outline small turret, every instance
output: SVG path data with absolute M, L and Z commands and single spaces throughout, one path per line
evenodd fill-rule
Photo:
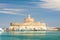
M 27 18 L 24 19 L 24 23 L 30 23 L 35 21 L 33 20 L 35 19 L 31 18 L 30 13 L 27 17 Z
M 31 18 L 31 15 L 29 13 L 28 18 Z

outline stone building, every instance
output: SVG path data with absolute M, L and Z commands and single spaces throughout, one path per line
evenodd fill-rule
M 46 29 L 46 24 L 44 23 L 39 22 L 35 22 L 34 18 L 31 18 L 29 14 L 27 17 L 28 18 L 25 18 L 23 23 L 10 23 L 9 31 L 10 30 L 46 30 L 47 28 Z

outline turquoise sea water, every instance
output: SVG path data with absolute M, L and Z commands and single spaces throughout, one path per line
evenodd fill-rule
M 60 31 L 14 31 L 10 32 L 4 32 L 0 33 L 0 40 L 60 40 Z

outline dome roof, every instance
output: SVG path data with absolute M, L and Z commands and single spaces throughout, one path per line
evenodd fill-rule
M 25 24 L 27 22 L 34 22 L 34 19 L 29 16 L 31 15 L 28 15 L 28 17 L 24 19 Z

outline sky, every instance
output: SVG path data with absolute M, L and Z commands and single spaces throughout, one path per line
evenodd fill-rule
M 8 27 L 9 27 L 11 22 L 16 22 L 21 23 L 25 20 L 23 19 L 26 18 L 29 13 L 33 19 L 34 18 L 37 23 L 38 21 L 43 23 L 47 23 L 45 24 L 49 27 L 60 27 L 60 0 L 0 0 L 0 26 L 1 28 Z

